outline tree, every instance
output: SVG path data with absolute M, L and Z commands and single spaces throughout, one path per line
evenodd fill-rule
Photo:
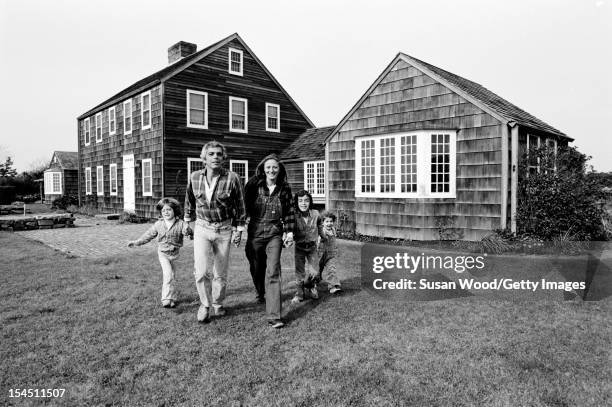
M 0 177 L 14 177 L 17 175 L 17 171 L 13 168 L 13 163 L 12 159 L 9 155 L 3 164 L 0 164 Z

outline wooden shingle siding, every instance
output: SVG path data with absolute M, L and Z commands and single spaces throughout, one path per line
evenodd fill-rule
M 285 162 L 284 165 L 287 172 L 287 179 L 290 185 L 292 193 L 294 194 L 298 191 L 304 189 L 304 164 L 303 160 L 298 162 Z
M 501 147 L 502 123 L 497 119 L 401 59 L 373 90 L 333 137 L 328 142 L 329 155 L 328 182 L 331 210 L 343 213 L 347 219 L 345 227 L 353 227 L 356 232 L 367 235 L 397 238 L 426 240 L 438 238 L 437 224 L 445 217 L 451 219 L 453 228 L 461 228 L 464 239 L 476 240 L 492 230 L 500 227 L 501 181 Z M 359 198 L 355 196 L 355 137 L 435 129 L 457 131 L 456 148 L 456 198 Z
M 63 187 L 64 195 L 70 195 L 77 196 L 78 192 L 78 172 L 76 169 L 72 170 L 67 170 L 67 169 L 63 171 L 62 182 L 63 180 Z
M 81 193 L 82 203 L 95 205 L 101 212 L 123 212 L 124 207 L 123 194 L 123 155 L 134 154 L 136 166 L 134 174 L 136 211 L 140 216 L 153 217 L 158 217 L 155 205 L 162 195 L 162 97 L 161 86 L 156 86 L 151 89 L 151 129 L 141 130 L 140 94 L 125 99 L 114 105 L 116 109 L 116 125 L 117 129 L 115 135 L 109 136 L 108 109 L 102 110 L 102 141 L 97 144 L 92 132 L 92 143 L 86 147 L 84 140 L 82 120 L 79 125 L 79 148 L 81 160 L 79 172 L 82 186 L 85 185 L 85 167 L 92 167 L 92 195 L 85 195 L 84 186 Z M 152 159 L 153 197 L 143 197 L 142 186 L 142 159 Z M 132 133 L 124 136 L 124 121 L 123 102 L 129 98 L 132 102 Z M 110 164 L 117 164 L 117 196 L 110 196 Z M 103 166 L 104 176 L 104 196 L 97 196 L 96 166 Z
M 187 181 L 187 157 L 199 157 L 203 146 L 207 141 L 216 140 L 224 144 L 228 153 L 228 168 L 230 159 L 248 161 L 249 177 L 254 174 L 257 165 L 262 158 L 271 153 L 280 153 L 310 125 L 285 94 L 267 74 L 238 40 L 234 40 L 217 50 L 168 80 L 164 84 L 165 107 L 164 111 L 165 133 L 164 141 L 165 183 L 166 196 L 172 196 L 183 202 L 185 188 Z M 208 93 L 208 129 L 198 129 L 187 127 L 186 116 L 186 92 L 189 89 Z M 229 96 L 248 99 L 248 133 L 229 132 Z M 265 131 L 265 106 L 266 102 L 280 105 L 280 132 Z M 243 51 L 243 76 L 238 76 L 228 73 L 228 47 Z

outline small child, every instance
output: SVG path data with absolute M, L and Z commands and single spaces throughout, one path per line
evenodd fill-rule
M 324 270 L 326 270 L 325 280 L 328 284 L 330 293 L 335 294 L 341 291 L 341 287 L 340 282 L 336 273 L 336 258 L 338 253 L 338 249 L 336 239 L 336 230 L 335 225 L 336 217 L 334 213 L 328 211 L 324 211 L 320 214 L 322 221 L 322 226 L 321 241 L 319 245 L 318 252 L 320 257 L 319 266 L 319 273 L 316 279 L 320 280 Z
M 312 203 L 312 196 L 307 190 L 301 190 L 294 195 L 294 204 L 296 208 L 296 219 L 294 235 L 295 249 L 294 254 L 296 282 L 296 292 L 291 302 L 298 303 L 304 300 L 305 293 L 308 293 L 311 298 L 318 299 L 318 294 L 315 285 L 311 284 L 314 277 L 318 274 L 319 260 L 317 253 L 317 241 L 322 229 L 319 212 L 315 209 L 311 209 Z M 305 268 L 307 262 L 310 266 L 312 271 L 307 274 Z
M 162 293 L 161 299 L 163 307 L 168 308 L 174 308 L 176 305 L 177 295 L 175 285 L 175 276 L 174 263 L 177 258 L 179 253 L 179 249 L 183 244 L 183 220 L 180 219 L 181 215 L 181 205 L 176 199 L 170 198 L 163 198 L 158 202 L 156 207 L 161 214 L 161 218 L 144 233 L 139 239 L 127 243 L 128 247 L 140 246 L 145 244 L 157 237 L 158 245 L 158 256 L 162 269 L 163 274 Z

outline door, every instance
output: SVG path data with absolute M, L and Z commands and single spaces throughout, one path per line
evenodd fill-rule
M 135 212 L 135 185 L 134 154 L 123 156 L 123 190 L 124 210 L 131 213 Z

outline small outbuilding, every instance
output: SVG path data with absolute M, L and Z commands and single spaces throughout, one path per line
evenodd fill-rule
M 48 167 L 44 172 L 44 203 L 51 203 L 55 199 L 65 195 L 72 195 L 76 197 L 78 194 L 78 152 L 55 151 Z
M 519 155 L 529 146 L 545 145 L 555 149 L 573 140 L 565 134 L 476 83 L 400 52 L 325 139 L 326 188 L 325 192 L 326 208 L 337 213 L 344 223 L 342 227 L 364 235 L 417 240 L 435 240 L 451 231 L 456 239 L 477 240 L 494 230 L 508 228 L 516 232 L 516 221 Z M 533 170 L 540 171 L 535 162 Z

